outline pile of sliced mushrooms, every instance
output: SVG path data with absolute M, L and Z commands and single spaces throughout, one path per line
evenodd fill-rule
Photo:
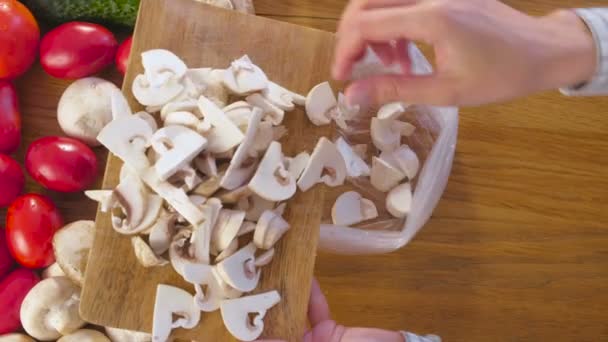
M 173 52 L 158 49 L 145 52 L 141 55 L 144 72 L 136 77 L 132 85 L 133 96 L 147 110 L 133 113 L 121 92 L 115 88 L 111 94 L 112 119 L 98 135 L 96 140 L 123 161 L 118 187 L 111 190 L 86 191 L 88 197 L 99 202 L 101 211 L 111 213 L 112 226 L 117 233 L 130 236 L 135 255 L 143 267 L 170 265 L 194 288 L 194 295 L 178 288 L 162 284 L 157 289 L 153 323 L 153 341 L 168 341 L 172 328 L 192 329 L 198 324 L 202 312 L 220 311 L 226 327 L 238 340 L 253 341 L 263 333 L 265 313 L 281 300 L 277 290 L 255 295 L 244 295 L 256 289 L 262 268 L 273 260 L 275 245 L 291 227 L 283 216 L 288 201 L 298 190 L 307 191 L 320 182 L 331 187 L 342 186 L 347 178 L 368 177 L 375 189 L 386 193 L 386 208 L 394 217 L 403 218 L 408 214 L 412 195 L 410 182 L 419 170 L 418 156 L 406 145 L 401 145 L 401 137 L 414 133 L 414 125 L 398 120 L 408 107 L 401 103 L 386 104 L 371 121 L 371 134 L 374 145 L 381 152 L 368 163 L 364 146 L 351 146 L 343 137 L 333 141 L 322 137 L 310 155 L 307 151 L 293 156 L 285 156 L 279 141 L 288 131 L 282 124 L 285 114 L 303 105 L 310 122 L 319 126 L 334 123 L 344 129 L 359 113 L 359 109 L 348 105 L 341 94 L 336 97 L 328 81 L 317 85 L 304 97 L 269 80 L 266 74 L 246 56 L 233 61 L 226 69 L 190 68 Z M 375 203 L 350 190 L 338 198 L 331 212 L 334 225 L 352 225 L 379 217 Z

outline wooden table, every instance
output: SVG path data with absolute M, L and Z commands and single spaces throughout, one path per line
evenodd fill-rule
M 608 98 L 564 98 L 555 93 L 548 93 L 505 104 L 462 110 L 460 136 L 452 175 L 445 193 L 431 220 L 410 245 L 393 254 L 360 257 L 319 254 L 316 273 L 329 300 L 335 319 L 342 324 L 438 333 L 447 341 L 608 341 L 608 156 Z M 18 83 L 22 104 L 25 140 L 17 157 L 22 160 L 25 148 L 33 139 L 45 135 L 61 134 L 55 119 L 55 106 L 67 82 L 51 79 L 37 66 Z M 282 20 L 333 31 L 346 0 L 256 0 L 258 14 Z M 67 221 L 94 218 L 95 204 L 80 195 L 52 195 L 60 207 Z M 605 0 L 507 0 L 508 4 L 530 13 L 540 14 L 561 6 L 589 6 L 605 4 Z M 110 71 L 105 76 L 119 83 L 120 76 Z M 42 191 L 30 181 L 28 191 Z

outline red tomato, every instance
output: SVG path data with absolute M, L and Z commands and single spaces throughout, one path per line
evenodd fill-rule
M 6 234 L 9 250 L 18 263 L 25 267 L 32 268 L 42 268 L 51 265 L 54 261 L 54 256 L 52 242 L 53 237 L 55 233 L 64 224 L 62 218 L 58 210 L 51 200 L 44 196 L 36 194 L 26 194 L 16 199 L 8 209 L 6 221 Z
M 119 47 L 116 56 L 116 64 L 119 71 L 124 75 L 126 74 L 129 58 L 130 53 L 132 45 L 132 36 L 126 39 Z
M 35 19 L 29 10 L 22 4 L 15 0 L 0 0 L 0 79 L 13 79 L 19 76 L 29 69 L 35 59 L 40 35 L 39 27 Z
M 21 141 L 21 122 L 17 94 L 15 88 L 11 83 L 4 81 L 0 81 L 0 153 L 10 154 L 16 151 Z M 3 5 L 0 1 L 0 7 Z
M 100 25 L 82 22 L 71 22 L 59 26 L 46 34 L 41 41 L 40 54 L 40 61 L 45 71 L 52 76 L 59 78 L 75 79 L 90 76 L 102 70 L 113 62 L 118 44 L 112 32 Z
M 0 335 L 17 331 L 21 327 L 20 316 L 21 305 L 25 297 L 28 293 L 40 280 L 38 276 L 32 271 L 27 269 L 22 268 L 14 271 L 0 281 L 0 313 Z
M 26 153 L 25 161 L 25 165 L 28 172 L 35 180 L 45 187 L 49 189 L 61 192 L 75 192 L 84 190 L 88 187 L 95 181 L 97 174 L 97 161 L 96 156 L 90 148 L 81 142 L 72 138 L 60 137 L 44 137 L 33 142 L 29 147 Z
M 14 264 L 14 261 L 10 254 L 7 243 L 4 229 L 0 227 L 0 279 L 11 270 Z
M 8 156 L 0 154 L 0 207 L 4 207 L 9 205 L 22 193 L 25 182 L 24 176 L 20 166 L 15 160 Z

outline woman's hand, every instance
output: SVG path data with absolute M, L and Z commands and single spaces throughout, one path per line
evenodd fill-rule
M 409 59 L 403 48 L 406 41 L 420 41 L 433 46 L 435 54 L 436 70 L 431 76 L 402 75 L 376 76 L 353 82 L 346 90 L 347 100 L 365 107 L 395 101 L 441 105 L 477 105 L 490 102 L 506 100 L 538 91 L 573 85 L 589 80 L 596 69 L 596 53 L 593 39 L 585 24 L 571 11 L 558 11 L 541 18 L 529 16 L 495 0 L 352 0 L 345 11 L 339 26 L 333 73 L 336 79 L 347 80 L 350 76 L 353 65 L 363 54 L 367 46 L 372 47 L 386 64 L 397 62 L 409 68 Z

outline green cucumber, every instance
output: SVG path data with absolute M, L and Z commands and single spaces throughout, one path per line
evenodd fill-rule
M 103 24 L 133 27 L 136 19 L 140 0 L 22 0 L 23 3 L 31 10 L 38 20 L 42 20 L 50 23 L 57 24 L 73 21 L 85 21 Z

